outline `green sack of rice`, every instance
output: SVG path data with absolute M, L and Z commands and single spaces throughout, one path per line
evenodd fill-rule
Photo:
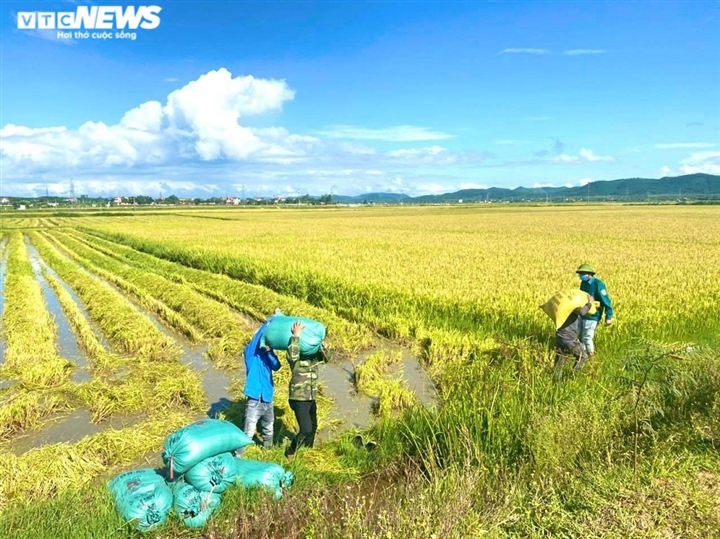
M 283 496 L 283 490 L 288 488 L 292 485 L 294 478 L 292 471 L 287 471 L 277 463 L 259 461 L 241 458 L 236 458 L 237 470 L 237 483 L 247 488 L 259 486 L 271 490 L 277 500 Z
M 184 480 L 189 484 L 202 491 L 220 493 L 224 492 L 230 485 L 234 484 L 237 477 L 237 470 L 236 459 L 232 453 L 228 452 L 219 455 L 207 458 L 198 463 L 185 473 Z
M 182 481 L 178 481 L 173 485 L 174 505 L 175 511 L 185 525 L 191 528 L 199 528 L 205 525 L 210 517 L 220 505 L 222 499 L 220 494 L 200 491 L 191 485 Z
M 169 467 L 169 478 L 173 480 L 175 475 L 184 473 L 204 459 L 224 453 L 233 451 L 252 444 L 252 440 L 239 428 L 231 422 L 217 419 L 203 419 L 174 432 L 166 439 L 162 455 L 163 462 Z
M 301 322 L 305 326 L 300 337 L 300 353 L 303 355 L 314 355 L 320 350 L 322 342 L 326 335 L 326 327 L 320 322 L 308 318 L 292 316 L 287 316 L 283 314 L 278 314 L 273 316 L 269 319 L 269 323 L 261 339 L 260 346 L 268 346 L 274 350 L 287 350 L 289 346 L 290 340 L 292 334 L 291 327 L 296 322 Z
M 141 531 L 145 532 L 153 529 L 161 525 L 165 522 L 173 504 L 173 495 L 164 478 L 153 469 L 145 468 L 121 474 L 108 482 L 108 487 L 115 501 L 117 509 L 125 521 L 133 521 Z

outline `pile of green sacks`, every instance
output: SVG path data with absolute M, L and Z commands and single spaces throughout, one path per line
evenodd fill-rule
M 186 526 L 193 528 L 202 528 L 221 503 L 221 494 L 235 483 L 248 488 L 259 486 L 271 489 L 277 499 L 282 497 L 283 490 L 293 483 L 293 474 L 276 463 L 256 461 L 235 457 L 234 451 L 251 444 L 252 440 L 240 429 L 231 422 L 215 419 L 204 419 L 182 428 L 170 435 L 165 441 L 162 459 L 167 468 L 165 475 L 153 469 L 145 468 L 124 473 L 111 480 L 108 485 L 120 513 L 126 521 L 135 521 L 140 531 L 148 531 L 164 524 L 172 508 Z

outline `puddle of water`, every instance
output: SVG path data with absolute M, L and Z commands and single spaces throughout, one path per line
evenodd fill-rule
M 404 357 L 398 365 L 394 369 L 390 368 L 390 375 L 402 372 L 402 378 L 407 384 L 410 390 L 414 392 L 419 402 L 425 406 L 430 406 L 436 404 L 438 400 L 438 396 L 435 386 L 416 358 L 412 357 Z
M 372 413 L 373 399 L 355 392 L 353 382 L 353 370 L 350 361 L 342 365 L 330 363 L 320 367 L 319 379 L 327 396 L 334 399 L 335 404 L 327 420 L 341 420 L 340 426 L 335 429 L 325 428 L 318 431 L 318 439 L 323 440 L 332 438 L 342 431 L 355 428 L 365 428 L 370 426 L 374 419 Z
M 12 387 L 18 383 L 14 380 L 10 379 L 2 379 L 4 380 L 0 380 L 0 390 L 8 389 Z
M 392 377 L 400 376 L 417 398 L 420 403 L 425 406 L 431 406 L 437 403 L 439 399 L 435 385 L 425 371 L 420 363 L 410 350 L 384 338 L 380 338 L 376 346 L 359 354 L 355 362 L 357 367 L 366 361 L 369 356 L 378 352 L 383 352 L 389 354 L 402 354 L 399 362 L 390 366 L 387 374 Z
M 208 416 L 213 417 L 230 407 L 233 403 L 229 391 L 230 386 L 232 381 L 230 373 L 217 368 L 206 356 L 208 345 L 198 346 L 191 346 L 189 343 L 181 342 L 182 352 L 180 361 L 201 375 L 202 387 L 210 403 L 210 407 L 207 413 Z
M 119 415 L 97 424 L 91 423 L 92 413 L 87 409 L 79 409 L 68 415 L 59 417 L 40 430 L 17 436 L 7 443 L 4 448 L 18 456 L 33 449 L 48 445 L 62 443 L 76 443 L 86 436 L 95 434 L 109 428 L 118 429 L 133 425 L 139 421 L 139 417 Z
M 73 289 L 49 266 L 44 262 L 35 248 L 31 243 L 28 243 L 28 249 L 31 256 L 38 260 L 42 268 L 49 273 L 52 277 L 56 279 L 65 290 L 71 297 L 82 314 L 88 322 L 93 332 L 102 346 L 108 351 L 110 348 L 109 343 L 95 322 L 90 316 L 79 297 Z
M 207 345 L 199 345 L 191 343 L 188 339 L 173 328 L 166 325 L 154 314 L 138 304 L 123 291 L 114 284 L 102 278 L 103 282 L 121 294 L 131 306 L 135 310 L 150 321 L 156 329 L 181 346 L 182 352 L 179 361 L 201 375 L 202 386 L 210 403 L 209 416 L 213 417 L 218 413 L 230 407 L 233 403 L 229 393 L 229 388 L 231 384 L 231 374 L 216 367 L 213 362 L 206 357 Z M 81 307 L 80 299 L 72 292 L 74 301 Z M 128 373 L 119 372 L 115 374 L 121 379 Z M 103 344 L 107 346 L 107 342 L 103 340 Z M 82 313 L 87 316 L 86 310 Z
M 77 367 L 73 375 L 72 380 L 77 383 L 85 382 L 91 379 L 88 362 L 78 344 L 77 339 L 54 291 L 50 286 L 42 273 L 42 264 L 36 251 L 30 254 L 30 263 L 36 278 L 41 287 L 47 307 L 56 324 L 58 332 L 58 347 L 60 356 L 74 362 Z

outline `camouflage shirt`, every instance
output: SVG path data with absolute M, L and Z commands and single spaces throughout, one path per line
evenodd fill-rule
M 329 359 L 326 355 L 320 352 L 312 356 L 305 356 L 300 354 L 299 338 L 292 336 L 290 342 L 286 356 L 292 373 L 289 388 L 289 399 L 293 400 L 306 401 L 315 400 L 318 393 L 318 364 L 327 362 Z

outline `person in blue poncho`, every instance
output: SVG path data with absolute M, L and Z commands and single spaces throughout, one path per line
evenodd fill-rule
M 261 422 L 263 442 L 263 447 L 267 449 L 273 446 L 274 426 L 274 410 L 273 406 L 274 390 L 273 371 L 280 370 L 281 364 L 272 349 L 260 345 L 263 334 L 269 323 L 268 319 L 255 334 L 250 342 L 244 349 L 244 357 L 246 369 L 246 380 L 244 392 L 247 398 L 244 432 L 251 438 L 255 435 L 258 422 Z M 237 451 L 238 457 L 244 453 L 245 447 Z

